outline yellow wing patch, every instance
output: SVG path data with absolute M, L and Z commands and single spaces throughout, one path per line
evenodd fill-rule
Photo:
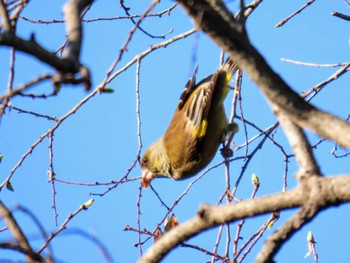
M 207 129 L 208 123 L 206 119 L 204 119 L 201 123 L 200 127 L 198 127 L 200 128 L 195 130 L 195 135 L 197 138 L 204 137 L 206 135 L 206 131 Z

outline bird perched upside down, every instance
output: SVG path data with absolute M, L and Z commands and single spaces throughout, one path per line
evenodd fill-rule
M 224 139 L 228 132 L 237 133 L 238 127 L 236 123 L 228 124 L 226 115 L 223 103 L 230 88 L 229 82 L 238 68 L 235 62 L 229 58 L 215 73 L 203 79 L 197 85 L 195 80 L 198 68 L 195 70 L 194 74 L 188 81 L 180 98 L 179 102 L 172 119 L 165 133 L 146 150 L 141 160 L 141 166 L 142 172 L 141 183 L 144 188 L 148 187 L 152 179 L 156 177 L 168 177 L 177 180 L 184 179 L 194 175 L 204 168 L 213 158 L 220 144 Z

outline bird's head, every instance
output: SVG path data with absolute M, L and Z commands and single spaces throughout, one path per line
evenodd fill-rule
M 163 142 L 163 138 L 160 138 L 149 147 L 144 154 L 141 160 L 141 167 L 142 173 L 141 180 L 141 184 L 144 188 L 148 187 L 153 178 L 158 177 L 171 177 L 170 172 L 170 164 Z

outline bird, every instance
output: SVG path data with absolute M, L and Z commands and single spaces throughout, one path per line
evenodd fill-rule
M 229 57 L 224 64 L 211 75 L 207 76 L 196 84 L 196 76 L 198 72 L 198 66 L 184 88 L 173 116 L 164 134 L 152 144 L 149 147 L 145 152 L 140 161 L 142 173 L 141 178 L 141 184 L 143 188 L 147 188 L 152 180 L 157 177 L 167 177 L 176 180 L 182 180 L 195 175 L 207 166 L 214 157 L 220 145 L 220 143 L 224 141 L 227 134 L 239 132 L 237 123 L 228 123 L 223 103 L 230 89 L 229 83 L 233 75 L 238 69 L 237 63 Z

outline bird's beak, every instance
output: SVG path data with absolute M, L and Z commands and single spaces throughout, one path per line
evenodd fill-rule
M 155 176 L 148 168 L 144 168 L 142 169 L 141 184 L 143 188 L 148 188 L 150 184 L 150 183 Z

